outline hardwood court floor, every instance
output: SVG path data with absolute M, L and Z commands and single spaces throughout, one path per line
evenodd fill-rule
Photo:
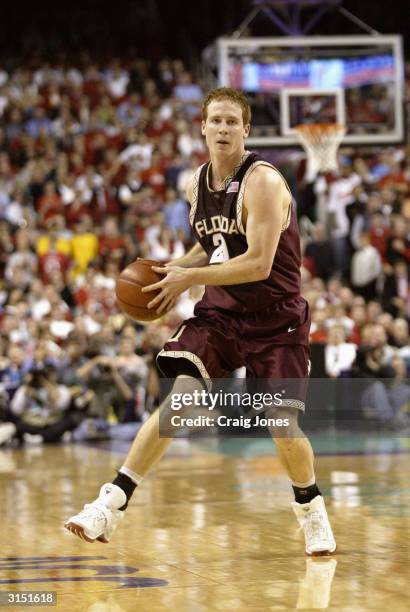
M 291 497 L 288 482 L 275 456 L 264 445 L 261 452 L 247 452 L 246 444 L 237 442 L 227 455 L 223 446 L 176 441 L 171 451 L 137 492 L 122 524 L 109 544 L 86 544 L 62 529 L 64 520 L 96 496 L 100 484 L 109 479 L 121 462 L 121 455 L 88 446 L 28 447 L 22 450 L 2 450 L 0 454 L 1 520 L 0 591 L 52 590 L 58 593 L 58 610 L 95 612 L 146 611 L 198 612 L 321 609 L 354 612 L 409 609 L 408 586 L 410 582 L 409 454 L 378 454 L 358 456 L 322 456 L 317 459 L 317 477 L 324 493 L 338 544 L 338 553 L 333 558 L 305 559 L 302 538 L 290 507 Z

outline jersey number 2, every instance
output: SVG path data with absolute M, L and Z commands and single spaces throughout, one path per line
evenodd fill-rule
M 221 233 L 217 233 L 213 235 L 213 242 L 216 247 L 209 261 L 209 264 L 214 264 L 221 263 L 225 262 L 229 260 L 229 253 L 227 245 L 225 239 Z

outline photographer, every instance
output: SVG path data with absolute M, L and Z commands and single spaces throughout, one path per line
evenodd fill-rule
M 356 358 L 352 367 L 352 374 L 354 378 L 358 378 L 371 379 L 367 385 L 361 396 L 361 405 L 364 417 L 373 420 L 380 424 L 387 424 L 394 425 L 395 412 L 389 396 L 388 379 L 395 378 L 395 372 L 393 368 L 384 362 L 384 352 L 381 346 L 363 345 L 358 348 Z
M 99 354 L 88 353 L 90 360 L 77 370 L 78 375 L 95 394 L 96 402 L 98 409 L 98 417 L 108 418 L 113 410 L 115 419 L 120 423 L 140 420 L 140 414 L 144 409 L 145 398 L 140 399 L 140 392 L 143 387 L 142 382 L 146 381 L 148 371 L 144 360 L 139 356 L 135 354 L 135 343 L 128 339 L 123 339 L 120 344 L 119 355 L 115 357 Z
M 56 370 L 53 366 L 49 365 L 42 368 L 36 369 L 26 374 L 23 385 L 15 392 L 10 404 L 11 413 L 14 419 L 17 430 L 16 436 L 22 441 L 30 439 L 27 434 L 41 437 L 43 442 L 50 443 L 59 441 L 65 432 L 73 430 L 77 426 L 77 421 L 72 414 L 67 413 L 71 403 L 71 393 L 65 385 L 58 384 Z

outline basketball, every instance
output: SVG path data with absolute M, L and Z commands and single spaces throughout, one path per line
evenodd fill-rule
M 123 270 L 118 278 L 116 285 L 116 296 L 119 307 L 131 318 L 138 321 L 151 321 L 163 316 L 152 309 L 148 309 L 147 304 L 157 295 L 158 291 L 143 293 L 142 288 L 160 281 L 163 277 L 152 270 L 151 266 L 161 266 L 159 262 L 152 260 L 138 259 L 130 264 Z

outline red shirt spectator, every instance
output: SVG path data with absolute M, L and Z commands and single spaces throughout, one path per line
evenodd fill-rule
M 99 238 L 99 253 L 102 257 L 106 257 L 112 254 L 123 254 L 125 250 L 125 242 L 124 238 L 121 234 L 118 225 L 118 221 L 114 216 L 106 217 L 102 230 L 102 232 Z
M 165 192 L 166 187 L 165 176 L 165 166 L 161 156 L 157 152 L 153 152 L 152 158 L 150 167 L 143 171 L 142 176 L 142 181 L 147 184 L 153 187 L 156 194 L 163 196 Z
M 391 234 L 390 228 L 386 227 L 384 218 L 382 214 L 377 213 L 372 215 L 370 225 L 369 234 L 370 240 L 370 244 L 376 248 L 380 254 L 381 258 L 384 263 L 386 262 L 387 242 Z
M 51 218 L 60 215 L 64 215 L 64 211 L 62 201 L 60 196 L 57 192 L 54 184 L 52 181 L 48 181 L 45 185 L 43 195 L 37 200 L 37 208 L 42 224 L 43 224 Z
M 57 237 L 50 235 L 50 239 L 49 248 L 47 252 L 39 257 L 39 270 L 42 282 L 46 285 L 50 284 L 52 278 L 55 272 L 59 272 L 64 280 L 66 280 L 68 270 L 70 269 L 72 263 L 71 258 L 67 255 L 58 251 L 57 248 Z

